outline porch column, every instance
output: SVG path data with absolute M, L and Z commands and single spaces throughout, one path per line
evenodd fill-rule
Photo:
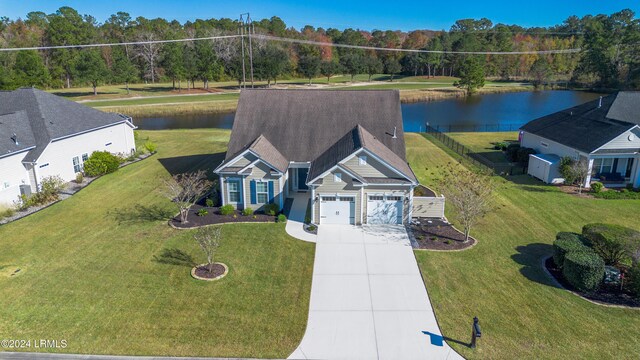
M 640 188 L 640 156 L 637 156 L 634 161 L 634 167 L 632 170 L 632 176 L 635 176 L 634 184 L 634 188 Z
M 284 192 L 282 179 L 284 175 L 283 173 L 278 179 L 279 195 L 278 194 L 279 200 L 279 207 L 281 211 L 283 208 L 283 190 Z
M 311 190 L 311 223 L 314 223 L 315 225 L 315 186 L 312 185 L 310 186 Z
M 409 205 L 408 220 L 407 218 L 408 223 L 410 223 L 412 219 L 413 208 L 413 204 L 414 188 L 416 187 L 412 186 L 410 189 L 409 198 Z
M 585 179 L 585 182 L 584 187 L 586 188 L 590 188 L 591 176 L 593 167 L 594 159 L 590 158 L 588 160 L 588 173 Z
M 219 175 L 220 181 L 220 189 L 221 201 L 221 205 L 226 205 L 225 200 L 224 180 L 224 177 L 221 175 Z
M 245 182 L 246 176 L 242 176 L 242 185 L 241 183 L 242 189 L 241 188 L 242 198 L 242 203 L 243 211 L 246 207 L 246 196 L 247 190 L 246 192 Z

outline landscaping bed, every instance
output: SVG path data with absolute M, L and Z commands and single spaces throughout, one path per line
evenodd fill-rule
M 550 257 L 545 260 L 544 265 L 553 278 L 566 289 L 575 293 L 586 299 L 602 304 L 640 308 L 640 299 L 634 298 L 632 294 L 624 287 L 621 289 L 619 285 L 603 284 L 593 291 L 589 292 L 580 291 L 571 285 L 564 277 L 560 268 L 553 262 L 553 257 Z
M 227 272 L 228 268 L 224 264 L 220 263 L 213 263 L 211 267 L 211 272 L 208 264 L 201 264 L 197 266 L 192 269 L 192 276 L 197 279 L 208 281 L 217 280 L 225 276 Z
M 195 204 L 189 211 L 187 217 L 188 222 L 184 223 L 181 222 L 179 214 L 170 220 L 171 225 L 177 228 L 196 228 L 202 226 L 229 223 L 263 223 L 274 222 L 276 221 L 276 217 L 257 212 L 251 215 L 243 215 L 241 211 L 234 210 L 232 214 L 226 215 L 220 215 L 220 207 L 209 207 L 198 204 Z M 201 209 L 207 210 L 207 214 L 202 216 L 198 215 Z
M 419 249 L 438 250 L 462 250 L 471 247 L 475 244 L 476 240 L 470 237 L 466 243 L 464 242 L 465 238 L 463 233 L 454 228 L 451 224 L 445 221 L 436 219 L 429 220 L 427 219 L 420 219 L 414 222 L 410 227 L 411 232 Z

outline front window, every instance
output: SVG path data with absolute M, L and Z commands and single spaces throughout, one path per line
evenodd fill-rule
M 266 182 L 257 182 L 256 185 L 256 193 L 257 203 L 264 204 L 268 202 L 268 183 Z
M 239 181 L 235 180 L 231 180 L 227 183 L 229 202 L 237 203 L 240 202 L 240 186 Z
M 612 158 L 595 158 L 594 161 L 592 171 L 592 175 L 613 173 L 613 167 L 614 159 Z
M 87 161 L 88 159 L 88 155 L 89 154 L 86 153 L 82 154 L 82 161 L 83 163 Z

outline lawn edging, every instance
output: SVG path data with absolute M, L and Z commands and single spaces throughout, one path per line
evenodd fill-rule
M 172 220 L 174 219 L 169 219 L 168 222 L 169 226 L 175 229 L 180 230 L 190 230 L 208 227 L 210 226 L 214 226 L 230 224 L 274 224 L 278 223 L 274 221 L 272 222 L 260 222 L 256 221 L 250 222 L 229 222 L 210 224 L 203 225 L 190 227 L 178 227 L 174 225 L 173 226 Z
M 218 262 L 214 262 L 213 265 L 218 264 L 224 267 L 224 271 L 223 274 L 217 276 L 212 278 L 205 278 L 197 275 L 196 272 L 199 267 L 209 265 L 207 264 L 200 264 L 193 267 L 191 271 L 191 276 L 195 279 L 205 281 L 214 281 L 219 280 L 223 278 L 229 273 L 229 269 L 227 265 L 223 263 Z
M 634 307 L 622 305 L 608 304 L 601 302 L 595 301 L 587 298 L 572 290 L 568 289 L 561 284 L 549 271 L 546 266 L 546 261 L 553 257 L 552 255 L 542 256 L 541 260 L 540 265 L 544 272 L 551 280 L 555 286 L 568 292 L 580 298 L 593 304 L 605 307 L 612 308 L 616 308 L 634 310 L 640 310 L 640 307 Z
M 414 250 L 424 251 L 437 252 L 460 252 L 472 249 L 474 247 L 478 244 L 478 240 L 471 236 L 468 237 L 472 240 L 472 244 L 469 246 L 462 249 L 432 249 L 420 248 L 418 243 L 416 239 L 410 226 L 405 226 L 406 231 L 409 236 L 411 244 Z M 463 234 L 463 232 L 456 228 L 453 224 L 449 223 L 452 228 L 458 232 Z M 447 222 L 446 218 L 444 218 Z
M 59 192 L 59 199 L 44 205 L 36 206 L 32 206 L 22 211 L 16 211 L 15 215 L 4 218 L 5 219 L 0 218 L 0 226 L 8 224 L 24 218 L 45 209 L 71 197 L 87 187 L 96 180 L 108 174 L 104 174 L 96 177 L 87 177 L 83 184 L 75 184 L 80 185 L 77 189 L 68 191 L 65 187 L 64 191 Z M 125 162 L 118 167 L 118 170 L 132 164 L 137 163 L 150 157 L 156 154 L 158 152 L 153 152 L 139 157 L 134 160 Z M 73 183 L 73 180 L 66 183 L 69 184 Z M 9 220 L 3 221 L 8 218 Z

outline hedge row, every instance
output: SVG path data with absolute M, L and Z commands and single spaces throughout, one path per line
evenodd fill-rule
M 592 251 L 589 247 L 585 246 L 579 234 L 567 232 L 561 232 L 556 235 L 556 240 L 553 244 L 553 258 L 555 265 L 562 269 L 564 263 L 565 257 L 567 253 L 575 251 Z

